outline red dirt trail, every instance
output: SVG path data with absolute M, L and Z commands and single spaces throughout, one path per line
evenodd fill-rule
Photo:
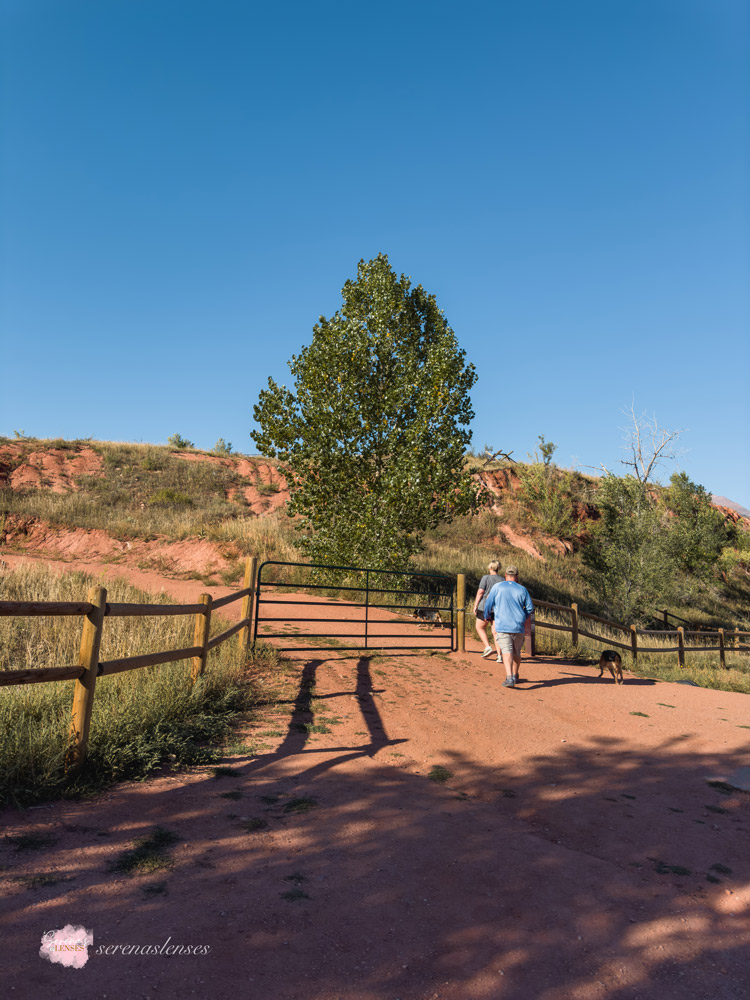
M 57 842 L 39 852 L 0 847 L 6 997 L 129 1000 L 188 997 L 261 1000 L 690 1000 L 750 997 L 750 795 L 708 785 L 749 763 L 748 697 L 632 677 L 620 688 L 591 669 L 559 661 L 523 660 L 521 685 L 513 691 L 499 687 L 498 664 L 480 659 L 478 642 L 465 654 L 290 653 L 284 702 L 266 706 L 242 732 L 255 751 L 228 758 L 235 775 L 216 779 L 209 768 L 195 768 L 117 787 L 93 801 L 63 802 L 1 814 L 5 833 L 51 833 Z M 130 877 L 109 872 L 106 864 L 158 824 L 179 835 L 172 871 Z M 83 970 L 66 969 L 38 958 L 42 933 L 69 924 L 91 927 L 95 943 Z M 209 945 L 208 955 L 97 954 L 97 948 L 118 945 L 160 945 Z M 202 583 L 162 580 L 159 586 L 186 602 L 205 589 Z M 44 872 L 66 880 L 30 889 L 13 879 Z M 445 784 L 427 777 L 436 764 L 451 772 Z M 147 895 L 144 887 L 164 882 L 161 894 Z

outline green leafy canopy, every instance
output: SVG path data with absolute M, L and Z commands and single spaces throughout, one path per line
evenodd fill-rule
M 464 467 L 464 453 L 471 437 L 468 426 L 474 415 L 468 395 L 477 377 L 432 295 L 394 273 L 383 253 L 369 262 L 359 261 L 357 279 L 344 284 L 342 307 L 329 320 L 322 316 L 313 329 L 313 341 L 288 363 L 294 379 L 294 392 L 270 378 L 253 411 L 259 429 L 251 435 L 262 453 L 286 461 L 292 469 L 291 513 L 301 515 L 302 546 L 314 560 L 400 569 L 420 547 L 424 530 L 478 507 L 481 491 Z
M 589 570 L 591 580 L 609 613 L 619 621 L 646 621 L 660 603 L 672 600 L 685 602 L 692 586 L 708 586 L 723 554 L 736 540 L 737 532 L 712 505 L 710 496 L 703 487 L 692 482 L 685 473 L 674 473 L 667 488 L 654 487 L 632 475 L 620 478 L 610 474 L 601 480 L 595 498 L 600 517 L 594 525 L 590 542 L 583 550 L 583 559 Z

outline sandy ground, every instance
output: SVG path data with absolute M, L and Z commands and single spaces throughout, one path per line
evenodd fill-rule
M 282 703 L 267 705 L 241 732 L 248 749 L 226 760 L 235 773 L 218 779 L 204 767 L 119 786 L 92 802 L 64 802 L 1 814 L 6 834 L 45 833 L 55 839 L 37 852 L 0 846 L 5 995 L 66 1000 L 206 997 L 221 1000 L 496 1000 L 660 1000 L 750 998 L 750 795 L 709 785 L 750 763 L 748 697 L 626 676 L 625 686 L 597 679 L 595 670 L 558 661 L 524 660 L 519 688 L 501 689 L 497 663 L 483 660 L 474 641 L 466 654 L 396 652 L 383 656 L 310 650 L 289 654 Z M 111 873 L 107 864 L 159 824 L 178 835 L 172 870 L 135 877 Z M 38 958 L 42 933 L 70 924 L 92 928 L 95 943 L 83 970 L 67 969 Z M 122 954 L 114 945 L 161 945 L 207 946 L 208 954 Z M 194 599 L 202 583 L 161 580 L 159 585 L 181 601 Z M 16 879 L 41 874 L 57 876 L 57 884 L 31 888 Z M 451 773 L 443 784 L 428 777 L 437 764 Z M 154 590 L 153 573 L 132 581 Z

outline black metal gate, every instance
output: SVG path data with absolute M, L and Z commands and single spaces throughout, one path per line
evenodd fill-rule
M 260 565 L 257 577 L 253 642 L 259 639 L 304 637 L 315 640 L 315 649 L 376 649 L 391 650 L 426 649 L 451 652 L 454 648 L 456 609 L 454 599 L 455 581 L 453 577 L 438 574 L 268 560 Z M 348 631 L 302 632 L 295 630 L 295 623 L 315 623 L 325 623 L 330 627 L 346 624 Z M 285 589 L 304 593 L 310 591 L 326 591 L 329 599 L 290 599 L 277 594 Z M 363 595 L 363 600 L 337 601 L 330 595 L 341 592 Z M 324 611 L 325 617 L 306 617 L 306 608 Z M 267 623 L 286 622 L 287 630 L 274 631 Z M 280 617 L 274 617 L 274 606 L 284 605 L 288 612 Z M 383 602 L 382 597 L 399 596 L 401 603 Z M 288 651 L 310 650 L 309 646 L 283 647 Z M 284 569 L 292 570 L 293 581 L 284 581 Z M 362 616 L 353 617 L 344 610 L 358 609 Z M 320 645 L 323 639 L 338 640 L 330 646 Z M 339 639 L 349 639 L 354 645 L 343 645 Z

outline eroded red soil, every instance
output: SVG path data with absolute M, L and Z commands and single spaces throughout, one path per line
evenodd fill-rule
M 44 488 L 56 493 L 74 491 L 78 488 L 75 481 L 78 476 L 99 474 L 102 463 L 102 456 L 90 448 L 83 448 L 78 451 L 57 448 L 41 449 L 28 454 L 19 462 L 25 451 L 24 446 L 12 444 L 0 445 L 0 486 L 8 485 L 14 489 Z
M 78 569 L 124 576 L 151 574 L 153 581 L 160 584 L 164 576 L 220 573 L 228 568 L 229 562 L 221 547 L 212 541 L 193 538 L 176 541 L 160 538 L 149 540 L 120 540 L 99 529 L 71 528 L 55 525 L 24 515 L 7 515 L 0 530 L 0 559 L 10 566 L 27 557 L 64 569 Z

